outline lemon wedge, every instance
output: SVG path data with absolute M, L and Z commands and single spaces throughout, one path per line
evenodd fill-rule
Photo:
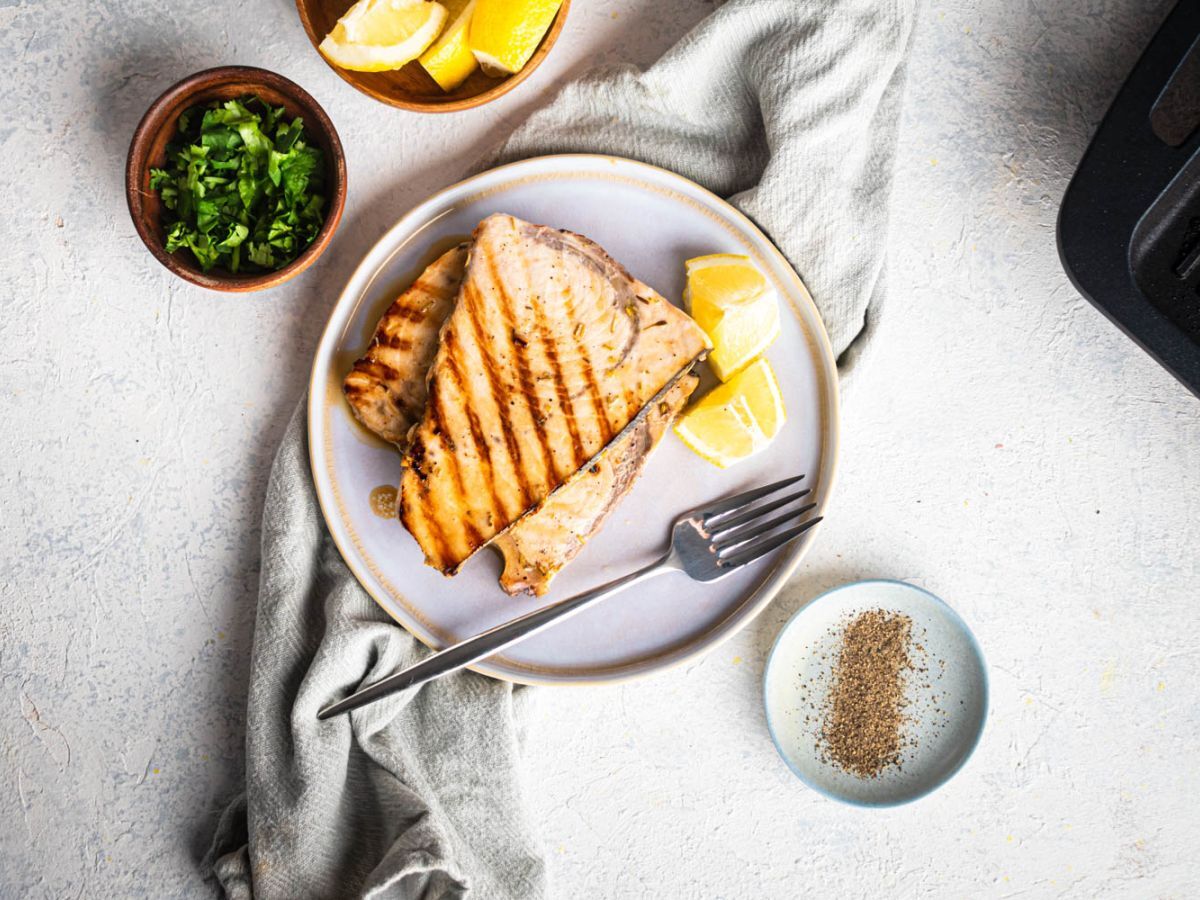
M 690 449 L 720 468 L 725 468 L 766 448 L 786 422 L 786 414 L 777 380 L 767 360 L 759 359 L 725 383 L 713 389 L 690 408 L 675 425 L 676 433 Z
M 470 23 L 468 41 L 473 54 L 487 73 L 499 75 L 513 74 L 521 70 L 532 56 L 557 14 L 563 0 L 479 0 Z
M 426 0 L 359 0 L 341 18 L 319 46 L 320 51 L 333 63 L 341 68 L 359 71 L 382 71 L 400 68 L 420 55 L 439 36 L 448 16 L 446 8 L 439 3 Z
M 728 382 L 709 393 L 730 389 L 747 398 L 752 414 L 768 440 L 774 439 L 786 422 L 786 412 L 777 378 L 768 360 L 761 358 L 754 362 Z
M 752 416 L 746 397 L 735 397 L 723 403 L 710 403 L 707 396 L 680 419 L 675 428 L 676 433 L 691 450 L 720 468 L 725 468 L 762 450 L 769 442 Z
M 420 64 L 445 92 L 452 91 L 466 80 L 479 65 L 468 44 L 467 35 L 476 0 L 451 0 L 447 4 L 449 24 L 432 46 L 419 57 Z
M 780 334 L 780 318 L 777 298 L 764 277 L 746 256 L 730 254 L 711 254 L 686 261 L 687 283 L 684 294 L 685 306 L 700 327 L 708 334 L 715 346 L 707 360 L 719 378 L 726 381 L 762 354 Z

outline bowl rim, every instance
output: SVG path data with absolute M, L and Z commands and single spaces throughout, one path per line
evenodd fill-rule
M 990 679 L 986 659 L 972 630 L 954 608 L 929 590 L 903 580 L 886 578 L 869 578 L 843 583 L 822 592 L 803 605 L 791 615 L 777 633 L 766 659 L 760 684 L 764 714 L 768 732 L 777 753 L 789 770 L 807 787 L 823 797 L 854 807 L 865 809 L 888 809 L 906 805 L 927 797 L 944 786 L 958 774 L 975 753 L 985 732 L 990 702 Z M 782 746 L 773 722 L 771 708 L 767 698 L 767 686 L 778 648 L 785 633 L 791 629 L 800 616 L 826 598 L 847 589 L 879 584 L 900 586 L 923 595 L 946 613 L 967 638 L 968 645 L 979 661 L 982 675 L 982 711 L 976 731 L 961 759 L 939 779 L 913 794 L 889 801 L 867 801 L 854 799 L 828 790 L 811 781 L 792 763 Z
M 321 60 L 344 81 L 360 92 L 384 104 L 411 112 L 430 113 L 450 113 L 468 110 L 484 105 L 508 93 L 532 75 L 550 53 L 565 25 L 571 0 L 562 0 L 554 19 L 531 58 L 521 70 L 497 82 L 494 86 L 469 97 L 444 101 L 425 101 L 403 100 L 364 85 L 355 80 L 352 73 L 335 65 L 320 52 L 319 45 L 325 35 L 317 35 L 308 16 L 306 0 L 295 0 L 295 6 L 305 32 Z
M 171 85 L 150 104 L 133 132 L 126 159 L 125 182 L 127 205 L 136 231 L 152 255 L 173 274 L 201 287 L 222 292 L 251 292 L 275 286 L 291 279 L 312 265 L 328 246 L 341 220 L 347 192 L 347 175 L 344 149 L 332 120 L 312 95 L 285 75 L 254 66 L 230 65 L 209 68 L 191 74 Z M 330 180 L 329 202 L 324 221 L 313 242 L 294 259 L 280 269 L 243 278 L 206 273 L 166 252 L 162 239 L 147 223 L 143 214 L 142 174 L 149 162 L 146 149 L 164 125 L 165 110 L 177 102 L 203 90 L 232 80 L 243 80 L 260 83 L 292 98 L 311 109 L 316 122 L 305 122 L 305 127 L 321 132 L 328 142 L 332 153 L 327 163 Z

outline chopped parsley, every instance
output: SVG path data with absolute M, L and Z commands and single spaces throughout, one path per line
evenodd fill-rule
M 166 169 L 151 168 L 151 188 L 158 191 L 163 203 L 167 253 L 187 248 L 205 272 L 219 265 L 231 272 L 280 269 L 290 262 L 314 241 L 323 223 L 325 166 L 321 151 L 307 143 L 301 118 L 286 121 L 284 108 L 273 108 L 254 96 L 241 100 L 217 101 L 187 110 L 178 119 L 178 136 L 168 145 Z

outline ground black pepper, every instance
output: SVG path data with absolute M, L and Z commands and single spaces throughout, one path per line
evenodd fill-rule
M 819 736 L 827 760 L 848 772 L 862 778 L 875 778 L 889 766 L 900 767 L 906 717 L 905 687 L 908 674 L 915 670 L 910 651 L 913 622 L 907 615 L 875 608 L 858 614 L 846 624 L 824 706 Z

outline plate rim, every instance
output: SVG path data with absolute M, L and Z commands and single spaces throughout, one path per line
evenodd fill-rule
M 959 613 L 943 599 L 925 588 L 900 579 L 882 578 L 867 578 L 836 585 L 818 594 L 794 612 L 780 628 L 767 655 L 760 683 L 765 723 L 773 745 L 779 757 L 788 769 L 805 787 L 830 800 L 863 809 L 888 809 L 910 804 L 927 797 L 943 787 L 959 774 L 976 752 L 986 729 L 991 696 L 990 681 L 986 658 L 973 631 Z M 979 662 L 982 675 L 982 712 L 977 730 L 970 741 L 966 752 L 956 765 L 935 782 L 911 795 L 897 800 L 883 801 L 858 800 L 826 789 L 810 780 L 795 766 L 784 751 L 772 718 L 771 706 L 767 698 L 768 683 L 777 652 L 785 634 L 791 629 L 804 613 L 828 598 L 843 591 L 865 587 L 870 585 L 886 585 L 899 586 L 922 595 L 946 612 L 965 636 L 970 647 Z
M 394 598 L 381 598 L 361 570 L 355 553 L 349 552 L 333 523 L 341 524 L 327 506 L 317 455 L 317 425 L 328 367 L 337 348 L 329 343 L 335 318 L 346 303 L 351 286 L 364 279 L 368 283 L 397 248 L 372 265 L 376 253 L 399 231 L 409 231 L 413 237 L 436 219 L 424 214 L 444 198 L 500 174 L 529 167 L 536 176 L 540 168 L 573 162 L 640 169 L 683 190 L 695 193 L 762 243 L 797 289 L 798 299 L 783 298 L 791 304 L 817 351 L 814 355 L 825 367 L 819 374 L 827 386 L 827 427 L 821 438 L 823 472 L 819 473 L 823 487 L 815 513 L 823 516 L 837 481 L 840 441 L 840 377 L 825 323 L 806 285 L 785 255 L 752 219 L 712 191 L 676 172 L 645 162 L 609 154 L 587 153 L 558 153 L 525 158 L 483 170 L 437 190 L 413 204 L 370 245 L 344 283 L 329 311 L 313 353 L 306 405 L 306 429 L 310 474 L 325 527 L 345 564 L 365 592 L 397 624 L 432 651 L 443 648 L 391 609 Z M 518 684 L 556 686 L 577 686 L 625 682 L 685 664 L 713 651 L 752 622 L 772 602 L 797 569 L 822 527 L 817 526 L 749 593 L 745 601 L 698 636 L 659 650 L 656 655 L 608 667 L 596 667 L 586 672 L 525 669 L 508 664 L 483 661 L 467 668 L 480 674 Z M 806 305 L 808 316 L 802 318 L 799 306 Z M 504 181 L 491 187 L 492 192 L 504 187 Z

